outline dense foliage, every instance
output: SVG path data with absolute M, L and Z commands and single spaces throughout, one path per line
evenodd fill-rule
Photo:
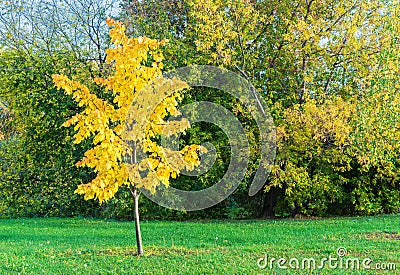
M 74 145 L 71 141 L 72 134 L 70 130 L 62 128 L 61 124 L 76 108 L 71 100 L 55 88 L 51 80 L 51 72 L 57 70 L 55 63 L 40 57 L 33 59 L 14 53 L 5 52 L 1 55 L 0 96 L 7 104 L 7 108 L 12 111 L 8 127 L 14 131 L 8 133 L 8 137 L 0 141 L 0 156 L 1 160 L 0 181 L 0 210 L 1 216 L 33 216 L 56 215 L 64 216 L 71 215 L 83 215 L 91 213 L 91 209 L 78 196 L 73 194 L 76 184 L 91 177 L 89 171 L 80 171 L 73 166 L 79 156 L 77 155 L 85 146 Z M 67 63 L 61 57 L 57 62 Z
M 399 47 L 397 33 L 399 29 L 399 4 L 391 1 L 375 1 L 359 2 L 337 1 L 208 1 L 187 0 L 176 6 L 176 1 L 154 1 L 145 2 L 135 1 L 125 1 L 127 9 L 126 21 L 130 23 L 132 32 L 156 37 L 165 36 L 173 41 L 165 53 L 172 67 L 193 63 L 214 64 L 236 71 L 251 81 L 269 104 L 278 130 L 278 154 L 262 200 L 246 197 L 246 188 L 240 189 L 231 199 L 242 211 L 257 215 L 286 215 L 299 213 L 307 215 L 350 214 L 370 214 L 399 211 L 398 154 L 398 117 L 399 106 L 395 96 L 399 86 Z M 214 92 L 212 100 L 226 102 L 245 124 L 246 114 L 239 112 L 230 98 Z M 198 100 L 210 99 L 205 91 L 199 91 L 193 96 Z M 246 123 L 247 129 L 256 136 L 257 130 L 252 124 Z M 207 129 L 200 129 L 197 134 L 207 132 Z
M 155 39 L 169 39 L 163 50 L 164 71 L 190 64 L 208 64 L 221 66 L 236 72 L 249 80 L 268 104 L 277 128 L 277 157 L 264 191 L 253 197 L 248 196 L 248 186 L 258 164 L 258 129 L 245 109 L 233 98 L 220 91 L 202 88 L 191 89 L 183 98 L 184 103 L 203 100 L 216 102 L 231 110 L 239 119 L 247 132 L 252 151 L 250 165 L 245 179 L 236 192 L 226 200 L 210 209 L 186 213 L 162 208 L 141 196 L 142 217 L 146 219 L 236 218 L 297 214 L 312 215 L 332 215 L 394 213 L 400 212 L 399 116 L 400 104 L 397 94 L 400 86 L 399 1 L 340 1 L 302 0 L 294 1 L 156 0 L 143 1 L 124 0 L 119 18 L 126 24 L 128 35 L 132 37 L 145 36 Z M 123 190 L 99 208 L 97 203 L 82 204 L 82 199 L 72 193 L 78 184 L 90 182 L 94 177 L 91 171 L 72 166 L 89 147 L 92 139 L 80 144 L 73 143 L 73 130 L 60 126 L 70 117 L 81 111 L 70 98 L 54 87 L 50 74 L 62 73 L 74 80 L 81 81 L 102 98 L 111 99 L 110 93 L 105 93 L 86 75 L 108 77 L 112 71 L 103 58 L 86 59 L 76 53 L 78 48 L 63 48 L 61 53 L 54 51 L 51 56 L 43 47 L 36 51 L 25 52 L 20 41 L 15 43 L 18 47 L 12 48 L 13 39 L 9 39 L 1 53 L 0 92 L 0 117 L 2 125 L 0 129 L 0 216 L 62 215 L 94 215 L 106 217 L 133 219 L 133 204 L 129 190 Z M 195 123 L 187 132 L 184 141 L 190 144 L 212 142 L 218 151 L 216 163 L 208 173 L 196 178 L 184 176 L 171 180 L 171 185 L 186 190 L 199 190 L 211 185 L 224 175 L 230 156 L 227 138 L 219 128 L 207 123 Z

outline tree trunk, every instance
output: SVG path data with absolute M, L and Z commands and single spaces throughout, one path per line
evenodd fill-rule
M 139 206 L 139 201 L 140 191 L 138 191 L 136 185 L 134 184 L 132 188 L 129 188 L 134 199 L 134 218 L 135 224 L 136 238 L 138 253 L 136 254 L 140 255 L 143 255 L 143 249 L 141 232 L 140 227 Z M 131 147 L 133 151 L 131 155 L 130 156 L 130 164 L 135 164 L 137 163 L 136 146 L 136 142 L 134 141 L 132 142 L 128 142 L 128 143 Z
M 139 195 L 140 195 L 137 191 L 137 189 L 134 185 L 133 189 L 134 205 L 134 218 L 135 222 L 136 238 L 138 253 L 138 255 L 143 255 L 143 250 L 141 232 L 140 228 L 139 209 L 138 205 L 139 203 Z
M 267 192 L 265 192 L 264 197 L 263 207 L 262 212 L 261 214 L 262 218 L 273 218 L 275 217 L 275 213 L 274 209 L 278 199 L 279 194 L 279 190 L 275 187 L 273 187 Z

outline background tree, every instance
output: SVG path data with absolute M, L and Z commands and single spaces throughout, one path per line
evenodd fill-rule
M 275 121 L 281 129 L 295 128 L 290 134 L 284 131 L 280 132 L 283 139 L 278 148 L 276 167 L 267 190 L 274 186 L 282 189 L 288 206 L 304 214 L 320 215 L 327 212 L 319 199 L 332 206 L 339 202 L 359 208 L 357 199 L 351 199 L 354 189 L 347 181 L 360 185 L 370 193 L 375 193 L 359 173 L 355 158 L 358 158 L 359 154 L 339 154 L 343 159 L 337 159 L 335 150 L 343 150 L 343 147 L 356 146 L 348 141 L 344 144 L 343 131 L 356 130 L 359 122 L 356 118 L 349 124 L 349 115 L 353 114 L 352 101 L 366 97 L 377 88 L 370 76 L 381 73 L 382 66 L 396 75 L 396 65 L 386 66 L 387 60 L 381 58 L 382 53 L 397 51 L 397 47 L 392 42 L 396 40 L 394 32 L 395 17 L 398 12 L 398 3 L 374 1 L 365 2 L 329 1 L 309 1 L 283 2 L 276 4 L 264 1 L 255 3 L 247 1 L 236 1 L 229 4 L 223 1 L 194 1 L 195 8 L 192 14 L 200 24 L 193 25 L 198 37 L 197 44 L 199 49 L 208 54 L 218 63 L 234 67 L 248 75 L 253 82 L 260 83 L 265 97 L 271 99 Z M 335 149 L 331 154 L 320 148 L 318 142 L 326 143 L 323 148 Z M 379 212 L 382 206 L 378 203 L 372 208 Z M 331 98 L 340 103 L 338 107 L 332 104 Z M 292 195 L 298 197 L 297 201 L 289 199 Z M 398 187 L 392 186 L 392 191 L 397 193 Z M 297 140 L 297 145 L 290 142 L 291 138 Z M 329 213 L 339 213 L 335 210 L 328 209 Z M 290 185 L 297 186 L 294 193 Z M 312 121 L 311 125 L 306 126 L 307 120 Z M 328 163 L 323 166 L 318 159 Z M 294 155 L 287 155 L 289 149 Z M 336 198 L 329 197 L 339 193 Z M 322 121 L 325 125 L 317 126 Z M 363 209 L 364 213 L 372 211 Z M 338 171 L 338 165 L 343 167 Z M 338 108 L 341 112 L 333 111 Z M 345 176 L 342 171 L 348 172 Z M 370 129 L 375 127 L 371 124 Z
M 0 45 L 2 49 L 0 56 L 0 98 L 12 115 L 12 128 L 18 131 L 5 133 L 6 139 L 1 142 L 0 153 L 1 157 L 0 182 L 0 205 L 2 216 L 54 216 L 99 215 L 99 210 L 87 203 L 77 195 L 73 195 L 74 188 L 80 182 L 89 180 L 93 177 L 89 170 L 77 169 L 73 166 L 89 143 L 76 145 L 71 141 L 72 130 L 60 127 L 66 118 L 80 110 L 71 99 L 55 89 L 51 75 L 60 72 L 78 79 L 90 72 L 94 76 L 107 74 L 107 68 L 103 69 L 101 64 L 105 61 L 105 48 L 108 42 L 108 29 L 104 21 L 106 16 L 115 12 L 112 1 L 0 1 Z
M 82 201 L 78 196 L 74 196 L 72 187 L 75 181 L 79 181 L 90 177 L 89 171 L 79 171 L 71 165 L 77 160 L 77 153 L 82 150 L 85 146 L 76 146 L 70 141 L 72 132 L 61 127 L 62 123 L 76 108 L 71 101 L 53 87 L 49 74 L 58 70 L 52 63 L 42 59 L 40 64 L 16 53 L 5 51 L 0 58 L 1 71 L 0 76 L 0 96 L 7 104 L 7 108 L 12 111 L 12 121 L 11 128 L 6 128 L 6 137 L 1 143 L 0 153 L 2 157 L 0 177 L 1 201 L 4 208 L 1 214 L 13 216 L 59 216 L 83 214 L 90 214 L 90 210 L 83 207 Z M 65 56 L 59 59 L 61 64 L 68 64 Z
M 382 193 L 398 195 L 398 183 L 393 179 L 384 182 L 376 179 L 383 166 L 383 161 L 375 162 L 375 168 L 366 170 L 360 156 L 366 157 L 375 148 L 368 145 L 371 138 L 359 138 L 378 126 L 370 100 L 385 90 L 383 85 L 398 83 L 398 45 L 396 36 L 399 5 L 396 1 L 326 1 L 310 0 L 288 1 L 205 1 L 189 0 L 180 6 L 185 7 L 181 19 L 172 19 L 180 16 L 170 8 L 172 1 L 165 3 L 154 1 L 148 4 L 137 1 L 125 1 L 133 7 L 125 19 L 135 25 L 151 21 L 150 13 L 162 22 L 152 30 L 141 27 L 133 28 L 155 36 L 159 35 L 176 36 L 176 32 L 170 22 L 179 22 L 180 38 L 182 45 L 170 51 L 178 55 L 185 46 L 196 54 L 187 55 L 186 61 L 173 64 L 182 66 L 186 62 L 215 64 L 237 71 L 253 83 L 270 106 L 276 123 L 280 130 L 278 153 L 274 170 L 266 186 L 268 192 L 264 200 L 264 208 L 275 208 L 280 214 L 287 215 L 289 211 L 312 215 L 350 213 L 370 213 L 397 211 L 393 203 L 387 203 L 389 196 L 383 199 Z M 391 125 L 398 119 L 388 115 L 395 110 L 395 102 L 383 101 L 380 109 L 385 122 Z M 397 151 L 391 151 L 391 161 L 386 159 L 384 167 L 396 165 L 395 156 Z M 373 199 L 368 210 L 362 204 L 378 194 L 379 200 Z M 394 141 L 397 137 L 386 132 L 386 139 Z M 379 190 L 378 183 L 384 186 L 385 191 Z M 353 142 L 355 133 L 358 137 L 357 144 Z M 257 133 L 256 129 L 249 127 L 250 132 Z M 161 9 L 154 13 L 154 5 Z M 361 148 L 370 148 L 362 153 Z M 275 214 L 264 209 L 264 213 Z M 366 142 L 360 147 L 359 142 Z M 241 119 L 245 116 L 239 112 Z M 366 121 L 373 123 L 367 126 Z
M 164 67 L 168 70 L 192 64 L 205 64 L 209 63 L 207 56 L 197 50 L 195 42 L 196 38 L 190 27 L 196 22 L 189 17 L 190 3 L 182 0 L 178 5 L 175 1 L 156 1 L 124 1 L 122 11 L 127 27 L 127 32 L 133 35 L 145 35 L 150 37 L 165 38 L 170 40 L 163 51 L 165 58 Z M 209 187 L 222 178 L 229 164 L 230 154 L 229 142 L 223 131 L 216 126 L 205 122 L 193 123 L 184 138 L 186 142 L 200 144 L 204 142 L 211 142 L 217 150 L 217 158 L 214 166 L 205 174 L 198 177 L 182 176 L 171 182 L 174 187 L 184 190 L 199 190 Z M 150 207 L 150 213 L 157 213 L 156 217 L 163 218 L 170 217 L 174 219 L 207 218 L 211 216 L 218 218 L 231 218 L 244 217 L 249 215 L 256 216 L 260 214 L 257 205 L 262 197 L 259 193 L 253 200 L 248 200 L 248 189 L 247 183 L 243 182 L 235 193 L 226 200 L 208 210 L 201 210 L 194 212 L 184 212 L 161 208 L 145 201 L 142 202 Z M 191 89 L 189 93 L 185 94 L 182 104 L 190 103 L 194 101 L 213 101 L 236 113 L 240 113 L 239 119 L 245 128 L 255 127 L 250 115 L 243 112 L 243 107 L 233 97 L 215 89 L 197 87 Z M 248 182 L 257 166 L 257 146 L 255 140 L 257 133 L 248 132 L 253 153 L 249 171 L 246 175 Z
M 2 1 L 0 4 L 1 9 L 0 16 L 0 42 L 4 47 L 14 50 L 27 56 L 31 56 L 35 53 L 39 53 L 46 54 L 48 58 L 61 54 L 71 55 L 84 66 L 91 64 L 87 61 L 95 61 L 97 65 L 105 63 L 105 49 L 109 47 L 108 29 L 104 19 L 118 12 L 119 1 L 113 0 L 90 0 L 86 1 L 76 0 L 66 0 L 58 1 L 48 0 L 44 1 L 26 0 L 20 1 Z

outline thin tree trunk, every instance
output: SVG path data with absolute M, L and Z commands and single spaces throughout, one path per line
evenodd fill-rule
M 137 185 L 133 184 L 132 188 L 129 188 L 134 199 L 134 218 L 135 224 L 136 238 L 138 253 L 138 255 L 143 255 L 143 249 L 141 232 L 140 227 L 139 206 L 139 201 L 140 191 L 138 191 L 136 186 Z M 133 151 L 131 155 L 130 156 L 130 163 L 132 164 L 136 164 L 137 162 L 136 149 L 136 143 L 135 141 L 127 143 L 131 146 L 131 147 Z
M 134 185 L 133 189 L 134 205 L 134 218 L 135 222 L 136 238 L 138 253 L 138 255 L 143 255 L 143 249 L 141 232 L 140 227 L 139 208 L 138 203 L 139 205 L 139 195 L 140 195 L 137 191 L 137 189 Z

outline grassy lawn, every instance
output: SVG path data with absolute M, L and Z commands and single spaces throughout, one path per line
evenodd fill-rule
M 72 219 L 50 218 L 0 220 L 0 274 L 182 274 L 400 274 L 400 215 L 387 215 L 374 217 L 338 218 L 315 220 L 213 221 L 207 222 L 142 222 L 142 230 L 146 256 L 136 257 L 134 225 L 130 222 L 107 221 L 92 219 Z M 303 258 L 315 258 L 317 267 L 323 258 L 338 258 L 337 251 L 341 247 L 345 248 L 348 254 L 341 259 L 358 258 L 360 263 L 366 258 L 372 258 L 371 268 L 377 263 L 393 263 L 398 267 L 396 271 L 361 270 L 332 269 L 327 260 L 323 269 L 293 269 L 297 262 L 290 258 L 297 258 L 301 267 Z M 287 270 L 278 268 L 276 262 L 272 263 L 272 270 L 267 266 L 264 270 L 257 266 L 257 259 L 264 258 L 267 253 L 269 263 L 271 258 L 285 258 Z M 333 259 L 332 265 L 336 263 Z

